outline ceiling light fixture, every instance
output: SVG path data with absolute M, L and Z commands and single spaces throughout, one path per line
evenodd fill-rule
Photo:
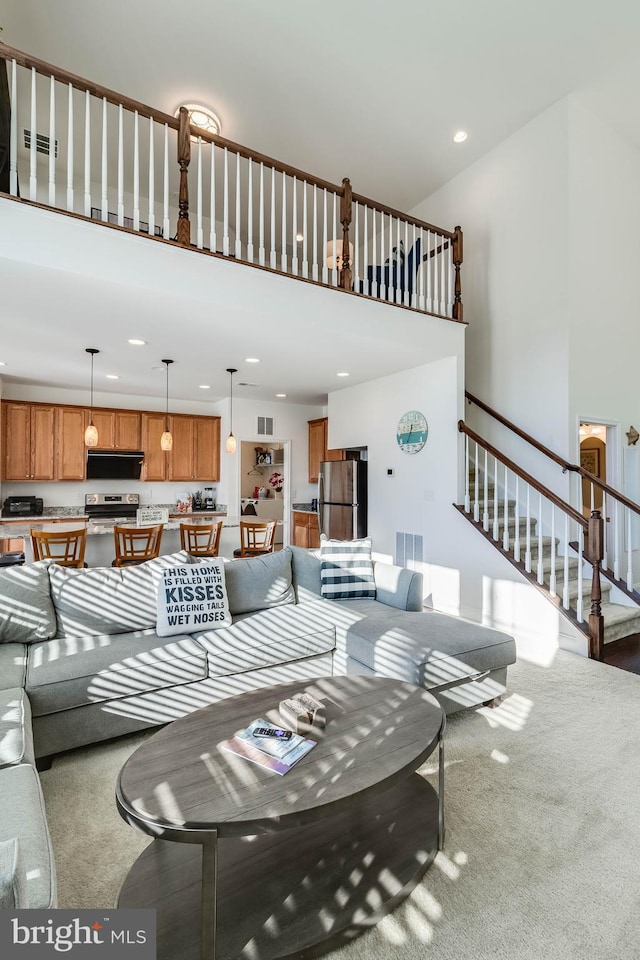
M 298 232 L 296 235 L 296 241 L 298 242 L 302 242 L 304 239 L 304 235 L 302 232 Z
M 247 357 L 249 358 L 245 358 L 245 362 L 250 363 L 258 363 L 260 362 L 259 358 L 251 357 Z
M 93 422 L 93 404 L 94 382 L 94 356 L 100 352 L 97 348 L 86 348 L 85 352 L 89 353 L 91 357 L 90 401 L 90 418 L 88 426 L 86 428 L 84 438 L 85 446 L 90 447 L 96 447 L 98 443 L 98 432 Z
M 169 367 L 174 361 L 171 359 L 163 359 L 162 363 L 166 365 L 166 402 L 165 425 L 165 430 L 161 436 L 160 445 L 162 450 L 168 452 L 172 450 L 173 442 L 172 434 L 169 429 Z
M 200 386 L 199 384 L 199 389 L 206 390 L 210 389 L 210 385 L 205 384 L 201 384 Z
M 0 361 L 0 366 L 5 366 L 7 365 L 5 361 Z
M 350 375 L 349 372 L 348 372 L 342 371 L 344 372 L 338 372 L 336 375 L 339 377 L 347 377 Z
M 119 380 L 120 376 L 119 375 L 111 374 L 106 374 L 105 377 L 106 379 L 115 380 Z
M 147 345 L 147 341 L 146 341 L 142 339 L 132 338 L 128 340 L 129 344 L 137 346 L 143 346 Z
M 461 143 L 466 140 L 468 136 L 467 132 L 463 130 L 459 130 L 454 134 L 452 139 L 456 143 Z
M 189 118 L 191 125 L 196 127 L 209 134 L 220 135 L 222 130 L 221 122 L 217 115 L 208 107 L 204 105 L 191 103 L 180 105 L 175 111 L 174 116 L 179 118 L 181 106 L 186 108 L 189 114 Z M 192 140 L 197 140 L 197 137 L 192 137 Z
M 276 398 L 286 398 L 288 394 L 284 393 L 278 393 L 274 396 L 276 396 Z
M 226 442 L 226 452 L 230 454 L 235 454 L 237 449 L 237 442 L 235 437 L 233 434 L 233 375 L 237 372 L 237 368 L 227 368 L 226 371 L 230 376 L 230 432 Z

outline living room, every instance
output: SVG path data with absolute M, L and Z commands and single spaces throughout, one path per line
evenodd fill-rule
M 372 532 L 378 552 L 393 560 L 397 532 L 424 536 L 425 599 L 444 612 L 457 612 L 519 634 L 521 655 L 553 666 L 555 696 L 568 698 L 575 717 L 592 727 L 573 684 L 602 693 L 610 682 L 598 666 L 556 656 L 557 647 L 577 641 L 560 616 L 450 509 L 451 502 L 461 502 L 459 442 L 454 428 L 459 417 L 475 417 L 462 398 L 466 386 L 556 449 L 576 460 L 578 416 L 605 416 L 627 427 L 638 419 L 633 386 L 634 327 L 629 324 L 626 290 L 637 251 L 633 212 L 640 203 L 635 172 L 637 148 L 619 132 L 618 117 L 602 120 L 603 89 L 614 90 L 617 73 L 613 68 L 600 85 L 563 97 L 442 187 L 411 209 L 417 215 L 449 227 L 460 222 L 465 230 L 464 300 L 468 331 L 442 321 L 429 322 L 383 303 L 367 304 L 333 291 L 305 290 L 306 285 L 275 277 L 244 281 L 251 268 L 216 261 L 207 273 L 189 265 L 190 299 L 203 312 L 213 283 L 228 290 L 219 303 L 223 313 L 251 283 L 257 296 L 274 307 L 266 324 L 286 323 L 287 344 L 297 335 L 316 346 L 319 331 L 329 327 L 328 342 L 355 324 L 364 338 L 390 323 L 406 357 L 395 372 L 373 370 L 353 387 L 327 391 L 327 401 L 300 404 L 296 428 L 301 439 L 307 418 L 328 413 L 331 446 L 366 445 L 375 455 L 378 472 L 372 479 Z M 99 301 L 108 283 L 97 275 L 108 263 L 121 284 L 131 248 L 121 237 L 96 239 L 101 251 L 86 246 L 77 227 L 59 225 L 64 218 L 26 209 L 14 214 L 3 200 L 4 273 L 20 278 L 21 262 L 38 262 L 46 276 L 58 247 L 61 261 L 78 265 L 84 252 L 83 272 Z M 410 943 L 424 953 L 454 931 L 452 916 L 465 914 L 463 899 L 477 892 L 460 881 L 467 869 L 471 835 L 463 834 L 456 850 L 441 860 L 438 888 L 421 892 L 400 918 L 376 929 L 372 955 L 390 955 Z M 532 708 L 538 724 L 557 723 L 548 685 L 532 681 L 524 662 L 511 700 L 496 711 L 480 711 L 472 731 L 477 746 L 493 757 L 489 768 L 474 769 L 487 801 L 476 806 L 474 827 L 491 815 L 492 773 L 508 792 L 508 758 L 516 759 L 514 730 L 533 729 Z M 422 457 L 403 457 L 395 447 L 398 415 L 413 407 L 425 411 L 431 432 Z M 631 745 L 632 718 L 611 692 L 617 724 L 598 721 L 601 750 L 621 736 L 607 771 L 623 796 L 615 762 Z M 550 956 L 579 955 L 559 922 L 535 945 L 511 947 L 511 956 L 536 956 L 542 944 Z M 145 253 L 134 264 L 157 283 L 171 273 L 181 281 L 176 251 Z M 256 415 L 275 408 L 233 397 L 238 435 L 248 437 Z M 453 955 L 489 956 L 478 913 L 465 944 L 451 940 Z M 626 927 L 619 913 L 597 935 L 591 927 L 590 955 L 609 957 L 606 938 Z M 531 460 L 521 446 L 510 450 L 555 489 L 566 491 L 566 478 Z M 2 387 L 5 398 L 43 398 L 43 385 L 11 383 L 9 368 Z M 4 39 L 82 74 L 83 66 L 8 34 L 6 18 Z M 566 773 L 541 743 L 537 756 L 563 784 Z M 555 895 L 552 885 L 539 888 L 538 919 Z M 304 448 L 294 469 L 296 490 L 305 484 Z M 82 358 L 87 336 L 67 343 L 67 349 Z M 139 284 L 140 273 L 121 289 L 125 303 Z M 366 957 L 366 938 L 344 952 Z M 468 743 L 461 720 L 454 721 L 461 748 Z M 29 240 L 51 230 L 43 250 Z M 535 884 L 544 876 L 544 857 L 540 849 Z M 496 853 L 489 868 L 500 874 L 505 867 Z M 217 351 L 211 364 L 222 369 L 229 363 Z M 71 399 L 63 387 L 56 387 L 54 400 Z M 61 776 L 55 789 L 61 812 L 63 788 Z M 568 736 L 558 743 L 558 753 L 571 749 Z M 506 823 L 515 811 L 506 803 L 501 810 Z M 84 316 L 91 316 L 88 293 L 81 305 Z M 473 931 L 484 945 L 471 953 Z M 561 795 L 567 807 L 576 802 L 568 790 Z M 634 687 L 626 678 L 625 694 L 632 701 Z M 616 840 L 610 856 L 624 859 Z M 495 440 L 509 452 L 509 440 L 502 435 Z M 525 910 L 525 885 L 520 884 L 521 910 Z M 229 406 L 224 398 L 219 408 L 224 420 Z M 123 310 L 114 297 L 111 317 Z M 46 299 L 57 302 L 53 283 Z M 565 912 L 578 911 L 570 897 Z M 602 342 L 603 316 L 609 338 Z M 625 5 L 621 22 L 633 15 Z M 581 730 L 574 719 L 566 730 Z M 161 389 L 153 400 L 162 408 Z M 191 402 L 183 410 L 202 410 Z M 119 254 L 116 240 L 128 248 Z

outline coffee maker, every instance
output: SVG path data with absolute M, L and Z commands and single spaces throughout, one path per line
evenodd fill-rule
M 216 505 L 215 498 L 214 489 L 210 487 L 205 487 L 203 497 L 203 508 L 206 510 L 215 510 Z

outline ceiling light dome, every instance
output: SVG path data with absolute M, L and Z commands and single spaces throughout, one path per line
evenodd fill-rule
M 190 123 L 209 134 L 220 135 L 222 130 L 221 122 L 217 115 L 208 107 L 200 104 L 190 103 L 180 105 L 186 108 L 189 114 Z M 181 106 L 175 112 L 175 116 L 179 117 Z
M 463 130 L 458 130 L 453 136 L 453 141 L 456 143 L 461 143 L 466 140 L 468 136 L 467 132 Z

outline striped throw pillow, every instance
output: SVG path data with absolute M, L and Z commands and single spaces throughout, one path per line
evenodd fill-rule
M 350 541 L 331 540 L 322 535 L 321 540 L 321 597 L 335 600 L 369 598 L 375 600 L 376 592 L 371 552 L 372 542 L 370 538 Z

